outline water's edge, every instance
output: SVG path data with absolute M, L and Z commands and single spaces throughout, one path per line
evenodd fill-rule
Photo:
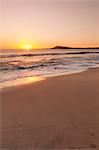
M 92 69 L 92 68 L 87 68 L 87 69 L 76 71 L 67 72 L 56 74 L 47 75 L 39 76 L 33 76 L 21 78 L 18 78 L 14 80 L 8 81 L 6 81 L 2 83 L 0 83 L 0 89 L 6 88 L 10 87 L 9 88 L 16 86 L 24 85 L 37 82 L 42 81 L 48 78 L 55 77 L 59 76 L 68 75 L 78 74 L 89 70 Z M 99 66 L 95 67 L 92 67 L 95 68 L 99 68 Z

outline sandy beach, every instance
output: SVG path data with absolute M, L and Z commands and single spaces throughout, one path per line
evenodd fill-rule
M 99 68 L 91 69 L 84 72 L 75 74 L 58 76 L 54 77 L 49 77 L 42 81 L 31 83 L 24 85 L 16 86 L 7 88 L 3 88 L 1 91 L 1 134 L 1 146 L 0 150 L 26 150 L 45 149 L 43 150 L 50 149 L 60 149 L 58 150 L 67 149 L 99 149 Z

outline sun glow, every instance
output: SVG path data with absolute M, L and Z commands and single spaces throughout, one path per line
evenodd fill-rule
M 32 49 L 32 46 L 29 44 L 24 44 L 22 48 L 27 50 Z

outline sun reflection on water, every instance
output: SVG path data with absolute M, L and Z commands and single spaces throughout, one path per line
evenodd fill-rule
M 31 77 L 25 78 L 24 82 L 25 81 L 27 83 L 31 83 L 43 80 L 45 79 L 42 77 L 34 76 L 36 77 Z
M 21 85 L 25 85 L 25 84 L 38 82 L 46 79 L 44 77 L 32 76 L 34 77 L 29 77 L 17 79 L 18 80 L 9 81 L 2 83 L 0 83 L 0 88 L 9 87 L 11 87 Z

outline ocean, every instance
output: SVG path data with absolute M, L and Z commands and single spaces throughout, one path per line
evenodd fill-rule
M 10 50 L 2 49 L 4 50 L 0 50 L 0 83 L 4 83 L 3 82 L 15 80 L 20 78 L 29 77 L 40 76 L 59 75 L 64 73 L 65 74 L 69 74 L 84 71 L 88 69 L 88 68 L 99 67 L 99 49 L 52 49 L 28 50 L 19 50 L 21 49 L 15 50 Z

